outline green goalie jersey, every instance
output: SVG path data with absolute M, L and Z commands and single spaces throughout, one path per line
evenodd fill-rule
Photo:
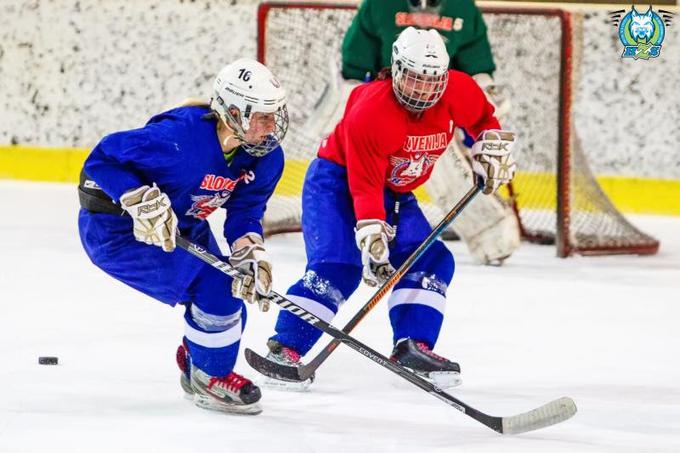
M 407 0 L 363 0 L 344 38 L 342 49 L 343 66 L 342 72 L 345 79 L 367 80 L 367 73 L 372 80 L 382 68 L 390 66 L 392 44 L 402 30 L 409 26 L 420 28 L 438 30 L 444 38 L 451 60 L 450 67 L 472 75 L 482 73 L 492 74 L 495 68 L 487 36 L 487 30 L 480 11 L 472 0 L 442 0 L 437 12 L 410 12 Z

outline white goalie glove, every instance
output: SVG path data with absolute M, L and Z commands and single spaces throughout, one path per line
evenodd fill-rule
M 264 248 L 262 237 L 255 233 L 248 233 L 235 241 L 233 246 L 234 250 L 229 259 L 230 264 L 241 272 L 243 276 L 234 278 L 232 284 L 232 295 L 249 303 L 257 303 L 260 310 L 264 312 L 268 311 L 270 303 L 267 297 L 272 292 L 272 267 L 269 257 Z
M 515 142 L 515 134 L 509 131 L 495 130 L 488 130 L 482 132 L 471 148 L 472 164 L 473 171 L 482 179 L 484 184 L 483 191 L 487 195 L 493 193 L 502 185 L 511 181 L 514 176 L 516 165 L 512 152 Z
M 170 198 L 165 194 L 154 184 L 152 187 L 145 185 L 127 192 L 120 197 L 121 207 L 133 218 L 133 232 L 136 240 L 151 245 L 159 246 L 166 252 L 172 252 L 176 246 L 176 240 L 177 218 L 171 207 Z
M 482 89 L 486 96 L 488 101 L 495 107 L 494 116 L 502 123 L 504 119 L 506 119 L 510 112 L 512 106 L 507 91 L 507 86 L 496 84 L 491 76 L 486 73 L 480 73 L 472 76 L 473 78 Z
M 395 236 L 395 232 L 394 228 L 382 220 L 370 219 L 357 221 L 355 232 L 356 243 L 361 252 L 362 266 L 363 264 L 362 279 L 369 286 L 374 287 L 385 282 L 395 271 L 389 260 L 389 243 Z

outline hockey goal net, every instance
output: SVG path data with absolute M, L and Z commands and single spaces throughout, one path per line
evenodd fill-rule
M 651 254 L 657 251 L 659 243 L 630 224 L 608 199 L 590 170 L 574 129 L 572 114 L 572 99 L 576 81 L 581 42 L 580 15 L 555 9 L 482 8 L 497 68 L 494 76 L 497 83 L 506 85 L 512 98 L 513 109 L 503 127 L 520 132 L 521 142 L 516 157 L 520 171 L 504 195 L 513 206 L 518 217 L 524 239 L 534 242 L 556 244 L 558 257 L 574 254 L 617 254 L 624 253 Z M 354 5 L 307 3 L 264 3 L 258 9 L 258 58 L 272 69 L 288 92 L 291 124 L 285 141 L 286 169 L 265 216 L 266 234 L 300 230 L 300 196 L 306 167 L 315 156 L 321 137 L 310 135 L 303 126 L 331 83 L 330 65 L 339 71 L 341 41 L 356 11 Z M 433 224 L 439 221 L 445 213 L 431 203 L 427 191 L 423 189 L 415 192 Z

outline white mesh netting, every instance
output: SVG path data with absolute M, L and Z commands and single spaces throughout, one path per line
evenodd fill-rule
M 497 83 L 506 85 L 512 98 L 512 112 L 503 127 L 520 132 L 520 145 L 516 149 L 516 157 L 520 171 L 513 185 L 511 199 L 515 202 L 525 238 L 541 242 L 557 242 L 561 254 L 580 253 L 654 253 L 659 243 L 632 226 L 611 204 L 591 173 L 574 133 L 571 118 L 571 89 L 577 85 L 580 21 L 577 15 L 554 10 L 519 10 L 486 8 L 484 12 L 497 69 L 494 78 Z M 342 37 L 356 11 L 352 7 L 332 5 L 276 5 L 262 5 L 259 38 L 260 57 L 282 81 L 289 94 L 290 130 L 284 144 L 287 156 L 286 171 L 266 214 L 267 233 L 296 230 L 299 226 L 301 209 L 299 197 L 306 167 L 315 156 L 321 136 L 311 136 L 303 126 L 332 81 L 331 66 L 339 70 Z M 430 221 L 438 222 L 444 213 L 430 202 L 426 190 L 418 193 Z M 561 170 L 569 183 L 557 202 L 558 163 L 561 155 L 565 157 Z M 558 216 L 558 204 L 564 209 Z

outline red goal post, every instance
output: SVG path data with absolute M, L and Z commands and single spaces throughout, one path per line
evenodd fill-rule
M 616 209 L 602 190 L 588 165 L 573 124 L 573 94 L 578 85 L 578 74 L 582 35 L 580 14 L 552 8 L 482 7 L 497 68 L 494 78 L 509 88 L 513 106 L 507 128 L 520 132 L 520 145 L 517 159 L 520 172 L 505 194 L 517 214 L 524 239 L 540 243 L 556 243 L 558 256 L 613 254 L 653 254 L 659 249 L 658 241 L 637 229 Z M 342 37 L 356 10 L 356 5 L 345 4 L 293 2 L 289 3 L 263 3 L 258 7 L 257 22 L 258 37 L 257 47 L 258 59 L 269 66 L 289 93 L 290 128 L 284 144 L 287 159 L 285 172 L 265 217 L 266 234 L 299 230 L 301 209 L 299 198 L 306 165 L 315 157 L 320 137 L 310 137 L 301 127 L 328 84 L 328 60 L 339 69 Z M 431 204 L 425 189 L 416 192 L 429 219 L 434 223 L 442 217 L 442 210 Z

